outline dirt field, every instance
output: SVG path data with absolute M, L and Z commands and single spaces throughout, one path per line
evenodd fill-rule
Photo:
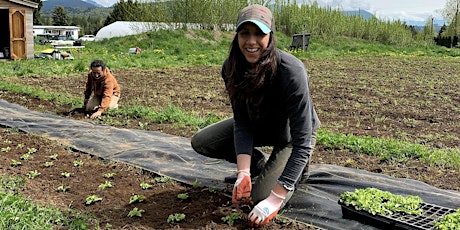
M 454 59 L 439 59 L 411 57 L 402 58 L 384 57 L 349 57 L 304 61 L 309 73 L 312 96 L 324 129 L 338 133 L 398 139 L 426 145 L 435 148 L 452 148 L 460 146 L 460 82 L 458 61 Z M 125 165 L 106 162 L 84 154 L 69 153 L 64 146 L 28 134 L 14 133 L 2 128 L 0 147 L 12 146 L 12 151 L 8 153 L 1 153 L 0 172 L 27 177 L 25 173 L 35 169 L 43 169 L 42 175 L 33 180 L 28 179 L 23 193 L 32 199 L 43 203 L 95 212 L 100 219 L 102 228 L 108 222 L 116 229 L 189 228 L 196 229 L 244 229 L 248 227 L 243 220 L 238 220 L 232 228 L 220 219 L 228 213 L 230 199 L 223 195 L 210 192 L 202 188 L 190 188 L 179 184 L 154 182 L 153 175 Z M 122 88 L 120 107 L 143 106 L 158 110 L 170 104 L 195 115 L 215 114 L 222 118 L 232 115 L 220 75 L 220 67 L 203 67 L 145 70 L 112 70 Z M 459 171 L 448 167 L 435 167 L 416 160 L 410 160 L 406 164 L 383 161 L 376 157 L 355 154 L 339 149 L 326 148 L 319 143 L 312 159 L 314 163 L 335 164 L 399 177 L 419 180 L 439 188 L 460 191 Z M 84 75 L 68 76 L 34 76 L 2 79 L 15 83 L 35 87 L 39 86 L 48 92 L 60 92 L 83 97 Z M 0 99 L 19 104 L 32 110 L 64 116 L 73 119 L 88 119 L 83 113 L 69 113 L 71 106 L 58 106 L 50 102 L 26 95 L 0 91 Z M 196 130 L 189 127 L 178 127 L 173 124 L 155 124 L 142 119 L 119 117 L 111 117 L 111 125 L 132 129 L 140 129 L 140 123 L 149 123 L 143 128 L 189 138 Z M 35 147 L 39 154 L 29 163 L 16 167 L 8 166 L 12 159 L 17 159 L 21 151 L 13 148 L 21 143 L 28 148 Z M 115 187 L 100 191 L 95 188 L 106 180 L 101 176 L 109 171 L 117 173 L 114 179 Z M 62 178 L 59 173 L 70 169 L 75 158 L 85 162 L 84 167 L 73 169 L 77 179 Z M 310 229 L 309 227 L 290 221 L 286 223 L 277 221 L 266 228 Z M 85 196 L 94 189 L 105 199 L 93 205 L 84 205 Z M 185 221 L 173 225 L 166 222 L 168 214 L 183 213 L 187 216 Z M 46 169 L 43 164 L 52 153 L 59 154 L 58 162 L 65 162 Z M 139 204 L 128 204 L 129 197 L 136 193 L 146 194 L 147 200 Z M 135 206 L 146 211 L 141 218 L 130 218 L 125 215 Z M 67 182 L 71 188 L 68 192 L 58 193 L 55 188 Z M 138 185 L 143 181 L 154 183 L 153 189 L 141 190 Z M 176 199 L 179 193 L 188 193 L 191 199 L 184 202 Z

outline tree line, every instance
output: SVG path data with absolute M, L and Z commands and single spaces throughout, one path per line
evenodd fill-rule
M 433 38 L 443 36 L 456 36 L 458 12 L 460 0 L 447 0 L 446 7 L 442 12 L 448 24 L 443 26 L 442 34 L 437 34 L 433 24 L 432 18 L 428 18 L 423 29 L 418 32 L 413 26 L 409 26 L 399 20 L 393 21 L 380 20 L 375 17 L 366 19 L 359 15 L 345 15 L 339 9 L 323 8 L 319 7 L 316 0 L 309 4 L 297 4 L 289 0 L 262 1 L 258 0 L 253 1 L 241 0 L 184 0 L 143 2 L 136 0 L 121 0 L 111 8 L 95 8 L 86 13 L 87 9 L 66 9 L 57 5 L 51 12 L 41 15 L 39 9 L 33 24 L 60 25 L 69 25 L 80 26 L 82 34 L 96 34 L 99 29 L 116 21 L 131 21 L 177 23 L 197 23 L 204 29 L 212 29 L 223 30 L 228 29 L 228 25 L 234 25 L 238 11 L 249 3 L 267 4 L 267 2 L 275 2 L 269 6 L 274 14 L 277 31 L 287 34 L 293 34 L 307 32 L 320 36 L 331 37 L 344 36 L 381 42 L 385 44 L 403 45 L 415 42 L 421 42 L 430 44 L 434 42 Z M 41 0 L 32 0 L 37 2 L 41 4 Z

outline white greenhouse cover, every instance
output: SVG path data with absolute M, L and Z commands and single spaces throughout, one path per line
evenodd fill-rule
M 123 21 L 117 21 L 113 23 L 102 28 L 98 31 L 94 40 L 98 41 L 115 37 L 121 37 L 129 35 L 141 34 L 150 31 L 156 31 L 162 29 L 166 30 L 171 29 L 173 30 L 182 28 L 191 29 L 202 29 L 203 26 L 199 24 L 189 23 L 186 24 L 182 23 L 174 23 L 152 22 L 145 22 Z M 226 30 L 233 30 L 235 25 L 221 25 L 220 28 Z

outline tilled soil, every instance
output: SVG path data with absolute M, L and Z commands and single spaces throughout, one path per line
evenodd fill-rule
M 309 72 L 311 93 L 324 129 L 338 133 L 388 138 L 422 144 L 434 148 L 457 148 L 460 143 L 460 79 L 457 74 L 460 67 L 455 59 L 409 57 L 405 58 L 381 57 L 343 57 L 332 59 L 305 60 L 305 64 Z M 34 180 L 28 179 L 23 193 L 35 200 L 61 207 L 68 207 L 95 212 L 101 219 L 101 223 L 109 223 L 120 229 L 186 228 L 201 229 L 241 229 L 248 228 L 244 220 L 239 220 L 231 227 L 220 219 L 228 213 L 230 199 L 223 194 L 217 194 L 203 188 L 191 188 L 175 183 L 159 183 L 154 181 L 154 175 L 120 163 L 107 162 L 81 153 L 71 153 L 57 143 L 38 138 L 30 134 L 16 133 L 2 129 L 1 148 L 9 146 L 15 151 L 1 154 L 0 172 L 25 176 L 29 170 L 40 169 L 47 170 Z M 187 68 L 143 70 L 136 69 L 112 70 L 122 88 L 120 108 L 142 106 L 157 110 L 173 105 L 190 114 L 201 116 L 212 114 L 221 118 L 231 116 L 231 109 L 219 76 L 220 66 L 202 66 Z M 403 163 L 385 161 L 377 157 L 353 153 L 339 149 L 327 148 L 318 143 L 311 163 L 340 165 L 398 177 L 418 180 L 439 188 L 460 191 L 459 169 L 429 165 L 416 159 Z M 66 94 L 83 98 L 84 74 L 64 76 L 32 76 L 1 79 L 13 83 L 41 88 L 47 92 Z M 21 105 L 29 109 L 76 119 L 88 120 L 87 115 L 72 110 L 72 105 L 61 105 L 29 95 L 0 91 L 0 99 Z M 197 128 L 168 123 L 158 124 L 141 118 L 112 116 L 109 125 L 125 128 L 152 130 L 190 138 Z M 24 146 L 39 149 L 31 162 L 17 167 L 9 166 L 9 162 L 25 151 L 16 148 L 21 142 Z M 97 190 L 97 186 L 105 181 L 103 174 L 111 171 L 116 172 L 113 189 Z M 310 229 L 310 227 L 291 221 L 284 223 L 276 221 L 266 228 Z M 89 190 L 96 192 L 104 198 L 99 204 L 83 205 Z M 186 221 L 175 224 L 166 223 L 167 216 L 176 212 L 186 213 Z M 128 218 L 126 213 L 134 207 L 146 210 L 142 218 Z M 137 193 L 146 195 L 146 201 L 138 204 L 128 204 L 129 197 Z M 48 156 L 58 152 L 58 163 L 49 168 L 43 168 Z M 60 172 L 72 169 L 79 179 L 61 178 Z M 68 183 L 71 187 L 68 192 L 56 193 L 56 186 Z M 141 190 L 138 185 L 142 180 L 154 184 L 153 189 Z M 76 158 L 89 162 L 80 168 L 73 168 L 72 163 Z M 191 200 L 183 201 L 177 199 L 178 193 L 188 193 Z M 103 123 L 103 119 L 95 122 Z

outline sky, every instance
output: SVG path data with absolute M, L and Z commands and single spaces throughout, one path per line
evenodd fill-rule
M 426 22 L 431 16 L 436 20 L 443 20 L 442 16 L 435 11 L 444 9 L 447 0 L 417 0 L 413 1 L 403 0 L 317 0 L 320 6 L 329 6 L 333 8 L 339 7 L 345 10 L 365 10 L 371 13 L 380 19 L 385 20 L 417 21 Z M 309 0 L 305 2 L 310 2 L 313 0 Z

